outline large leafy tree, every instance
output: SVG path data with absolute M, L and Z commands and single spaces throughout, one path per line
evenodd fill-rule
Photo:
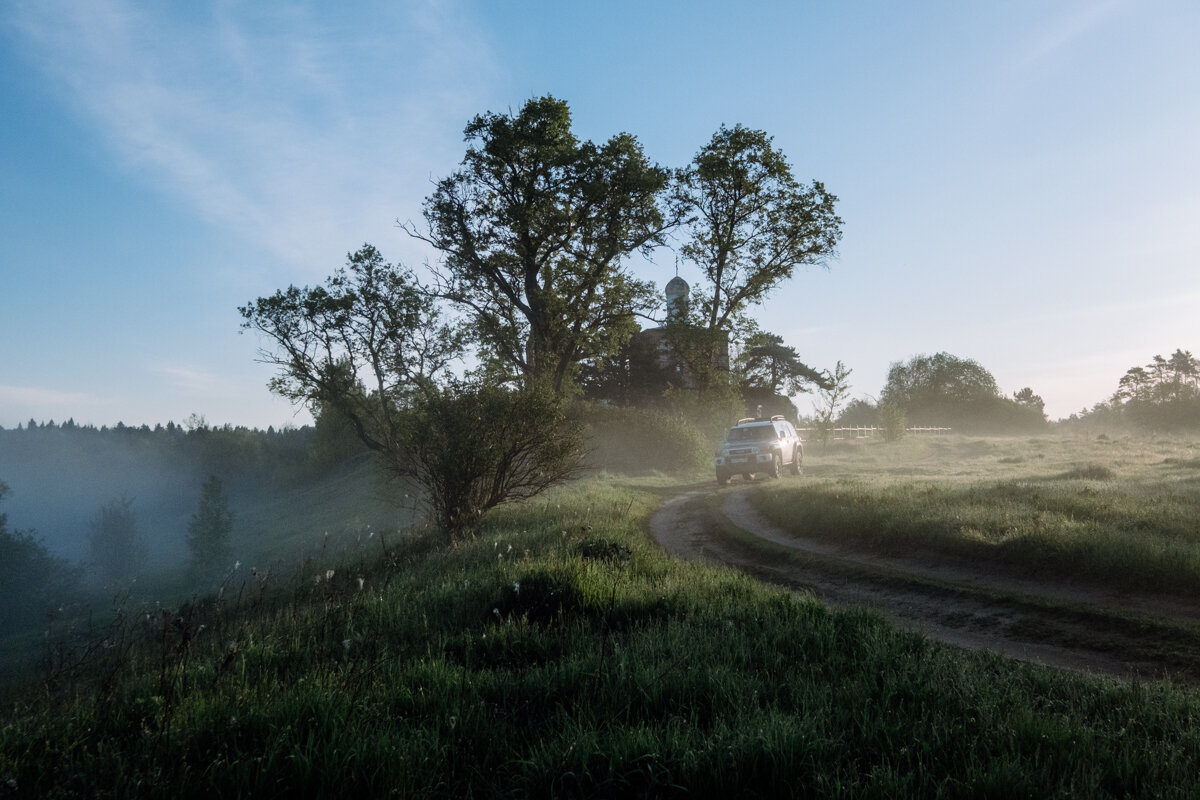
M 881 402 L 895 403 L 907 408 L 910 414 L 921 409 L 976 403 L 999 397 L 999 391 L 995 380 L 991 373 L 975 361 L 942 352 L 932 355 L 918 355 L 905 362 L 892 363 L 881 397 Z
M 693 290 L 692 313 L 698 325 L 711 330 L 739 331 L 746 308 L 763 302 L 779 284 L 791 278 L 796 267 L 827 264 L 840 240 L 842 221 L 835 212 L 836 198 L 817 180 L 806 186 L 796 180 L 788 162 L 765 132 L 740 126 L 721 127 L 678 176 L 678 200 L 688 218 L 688 236 L 680 253 L 700 268 L 706 284 Z
M 517 114 L 486 113 L 473 118 L 464 130 L 469 146 L 458 171 L 440 181 L 424 205 L 425 231 L 405 222 L 400 227 L 440 251 L 443 259 L 434 266 L 436 292 L 467 314 L 482 357 L 502 376 L 547 381 L 556 391 L 568 384 L 579 361 L 617 352 L 637 328 L 634 315 L 653 307 L 652 286 L 633 278 L 622 265 L 628 255 L 662 244 L 664 232 L 673 225 L 659 203 L 669 183 L 669 171 L 648 161 L 636 137 L 621 132 L 602 144 L 579 140 L 572 131 L 568 103 L 549 96 L 530 100 Z
M 918 355 L 905 362 L 892 364 L 880 397 L 879 410 L 904 417 L 909 424 L 946 426 L 975 432 L 1029 430 L 1044 426 L 1045 420 L 1038 397 L 1028 388 L 1016 393 L 1013 399 L 1002 396 L 993 375 L 976 361 L 941 352 L 933 355 Z

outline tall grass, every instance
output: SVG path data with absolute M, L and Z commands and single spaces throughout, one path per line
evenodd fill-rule
M 834 612 L 811 599 L 766 587 L 734 572 L 670 560 L 647 537 L 643 524 L 658 494 L 624 477 L 602 476 L 492 514 L 470 539 L 449 548 L 410 536 L 337 563 L 312 563 L 285 587 L 243 590 L 165 613 L 128 615 L 110 647 L 72 673 L 45 674 L 10 697 L 0 732 L 0 782 L 27 796 L 694 796 L 1186 796 L 1197 791 L 1200 772 L 1200 696 L 1190 689 L 1085 678 L 942 647 L 866 612 Z

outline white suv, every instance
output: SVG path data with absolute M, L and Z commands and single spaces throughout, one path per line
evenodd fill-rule
M 754 473 L 765 473 L 773 477 L 780 476 L 784 464 L 788 465 L 793 474 L 800 474 L 803 460 L 802 440 L 791 423 L 781 415 L 775 415 L 769 420 L 743 418 L 728 431 L 723 444 L 714 461 L 717 483 L 724 486 L 732 475 L 739 474 L 749 481 Z

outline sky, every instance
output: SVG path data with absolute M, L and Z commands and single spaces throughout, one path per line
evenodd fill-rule
M 320 284 L 366 241 L 390 259 L 418 267 L 438 255 L 397 227 L 397 220 L 421 222 L 421 202 L 463 159 L 463 127 L 476 113 L 517 111 L 528 99 L 549 94 L 570 103 L 576 135 L 596 142 L 630 131 L 659 165 L 683 167 L 723 123 L 765 130 L 802 181 L 824 181 L 845 223 L 837 259 L 794 274 L 755 313 L 815 368 L 849 367 L 852 397 L 877 398 L 892 363 L 943 351 L 984 365 L 1006 395 L 1031 386 L 1055 420 L 1109 398 L 1126 370 L 1179 348 L 1200 353 L 1200 5 L 1192 0 L 1007 0 L 1003 2 L 604 2 L 208 2 L 151 4 L 120 0 L 9 0 L 0 6 L 0 428 L 35 420 L 97 425 L 181 423 L 196 414 L 212 425 L 283 426 L 307 424 L 309 415 L 267 391 L 271 369 L 257 359 L 265 342 L 242 327 L 238 307 L 288 286 Z M 676 273 L 676 253 L 668 247 L 630 269 L 662 287 Z M 695 285 L 700 273 L 683 261 L 678 274 Z M 796 397 L 801 414 L 811 412 L 812 396 Z

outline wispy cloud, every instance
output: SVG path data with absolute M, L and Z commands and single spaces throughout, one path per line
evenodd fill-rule
M 131 170 L 143 172 L 164 191 L 182 198 L 209 219 L 241 233 L 286 260 L 318 271 L 330 268 L 329 252 L 344 253 L 401 217 L 417 215 L 431 172 L 451 166 L 461 151 L 460 127 L 481 108 L 481 82 L 494 73 L 485 44 L 454 2 L 357 5 L 353 11 L 294 4 L 219 4 L 215 6 L 135 4 L 126 0 L 63 0 L 17 5 L 7 13 L 46 75 Z
M 235 394 L 241 391 L 243 387 L 238 382 L 218 373 L 200 366 L 181 364 L 152 366 L 151 371 L 167 378 L 174 389 L 198 396 L 207 397 Z
M 76 392 L 67 392 L 43 387 L 13 386 L 0 385 L 0 406 L 11 408 L 32 408 L 39 409 L 39 413 L 70 407 L 95 404 L 100 400 L 91 394 Z
M 1015 71 L 1024 71 L 1036 67 L 1046 59 L 1063 51 L 1109 21 L 1129 4 L 1129 0 L 1086 0 L 1073 8 L 1057 15 L 1047 24 L 1033 31 L 1017 52 L 1011 66 Z M 1058 6 L 1047 6 L 1048 10 Z

